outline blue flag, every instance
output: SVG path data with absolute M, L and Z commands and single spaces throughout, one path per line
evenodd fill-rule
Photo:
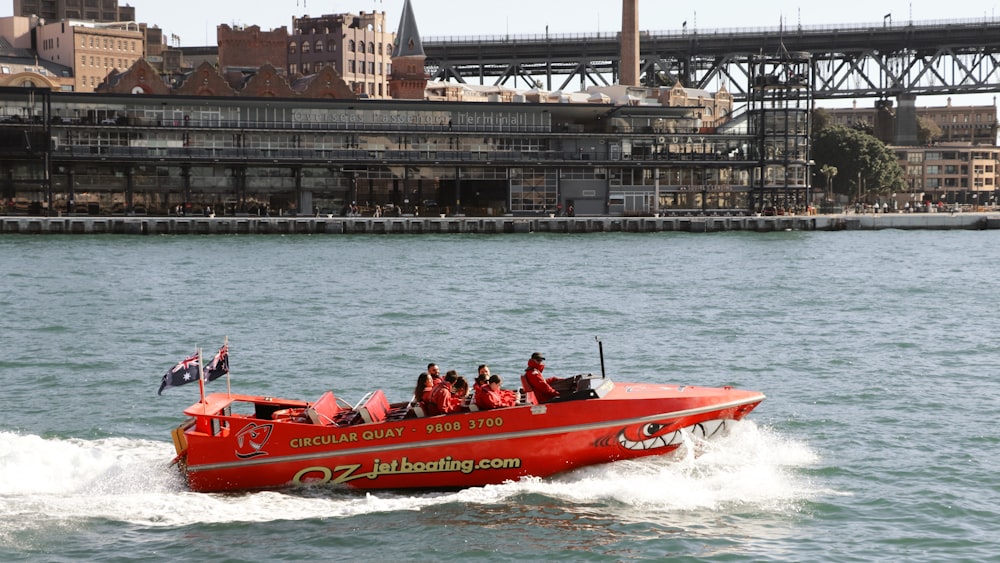
M 158 391 L 158 396 L 166 388 L 179 386 L 197 380 L 199 376 L 199 358 L 198 354 L 194 354 L 179 363 L 170 370 L 163 376 L 160 387 Z M 228 367 L 228 353 L 226 363 Z

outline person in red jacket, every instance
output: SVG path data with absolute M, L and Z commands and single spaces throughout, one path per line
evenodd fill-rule
M 551 401 L 559 396 L 559 392 L 552 387 L 551 383 L 558 381 L 559 377 L 553 377 L 546 379 L 542 375 L 545 359 L 540 352 L 534 352 L 530 358 L 524 375 L 530 388 L 524 391 L 533 391 L 538 403 L 543 403 Z
M 482 387 L 486 387 L 489 379 L 491 375 L 489 366 L 485 364 L 481 364 L 478 368 L 478 374 L 475 380 L 473 387 L 474 391 L 478 391 Z
M 458 378 L 453 372 L 449 372 L 441 379 L 435 383 L 426 406 L 428 416 L 458 412 L 461 406 L 461 400 L 453 395 L 453 385 Z
M 424 405 L 428 402 L 434 383 L 433 377 L 428 372 L 422 372 L 419 376 L 414 391 L 414 398 Z
M 488 381 L 487 385 L 481 387 L 476 390 L 475 399 L 476 406 L 481 410 L 488 410 L 497 408 L 515 406 L 517 401 L 515 392 L 501 388 L 502 380 L 499 375 L 491 375 Z

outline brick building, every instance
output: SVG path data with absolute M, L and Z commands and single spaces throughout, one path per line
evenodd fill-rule
M 54 21 L 66 19 L 81 19 L 104 22 L 135 21 L 135 8 L 128 5 L 120 6 L 116 0 L 13 0 L 13 15 L 18 16 L 30 16 L 34 15 L 49 21 Z
M 390 71 L 389 95 L 395 99 L 424 99 L 428 79 L 424 65 L 426 58 L 410 1 L 406 0 L 403 7 L 399 26 L 396 36 L 396 44 L 392 52 L 392 67 Z
M 218 63 L 223 72 L 234 71 L 254 70 L 266 64 L 270 64 L 280 73 L 284 74 L 287 64 L 286 46 L 288 39 L 287 29 L 283 27 L 263 32 L 260 27 L 255 25 L 245 27 L 233 28 L 225 24 L 217 25 Z
M 915 108 L 917 117 L 931 121 L 941 129 L 941 136 L 935 141 L 996 145 L 998 131 L 997 110 L 996 105 L 976 106 L 954 106 L 949 97 L 946 106 L 928 106 Z M 822 108 L 830 115 L 831 123 L 850 127 L 860 124 L 870 126 L 878 139 L 890 144 L 894 143 L 895 120 L 896 114 L 890 101 L 878 101 L 875 107 L 858 108 L 856 104 L 850 108 Z
M 287 37 L 287 66 L 289 75 L 309 75 L 324 65 L 331 65 L 357 94 L 363 94 L 371 98 L 383 99 L 389 97 L 388 77 L 392 66 L 391 55 L 395 36 L 385 29 L 385 12 L 362 12 L 358 15 L 350 13 L 312 17 L 293 18 L 291 35 Z
M 352 91 L 331 66 L 323 66 L 310 76 L 286 77 L 283 69 L 266 63 L 252 72 L 232 70 L 222 72 L 213 64 L 206 62 L 168 84 L 153 65 L 141 59 L 124 72 L 112 72 L 96 91 L 108 94 L 138 94 L 183 96 L 277 98 L 355 99 Z

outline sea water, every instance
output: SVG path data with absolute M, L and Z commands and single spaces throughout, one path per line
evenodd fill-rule
M 178 237 L 0 236 L 0 369 L 5 409 L 0 424 L 0 559 L 33 561 L 226 560 L 484 559 L 646 560 L 987 560 L 1000 552 L 996 531 L 1000 525 L 1000 434 L 993 423 L 1000 412 L 996 307 L 1000 233 L 911 231 L 682 234 Z M 673 455 L 585 468 L 553 478 L 442 492 L 362 492 L 325 487 L 235 494 L 190 493 L 170 462 L 175 453 L 168 434 L 199 395 L 196 384 L 156 393 L 162 373 L 199 347 L 212 354 L 229 337 L 233 392 L 313 399 L 329 388 L 353 403 L 372 388 L 383 388 L 392 401 L 408 398 L 418 373 L 431 361 L 469 376 L 485 361 L 513 387 L 533 350 L 546 353 L 549 374 L 601 373 L 597 337 L 603 342 L 606 372 L 616 380 L 725 385 L 763 391 L 769 398 L 722 438 L 705 443 L 691 438 Z M 225 391 L 225 378 L 208 384 L 208 391 Z

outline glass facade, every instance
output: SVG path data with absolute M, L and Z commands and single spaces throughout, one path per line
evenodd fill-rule
M 577 214 L 647 215 L 658 212 L 747 213 L 751 208 L 748 196 L 759 177 L 759 154 L 771 155 L 765 174 L 767 185 L 806 186 L 805 168 L 798 165 L 809 152 L 799 135 L 809 127 L 796 112 L 769 114 L 762 123 L 773 132 L 762 145 L 754 135 L 700 128 L 697 108 L 587 104 L 431 102 L 418 101 L 233 98 L 59 93 L 32 89 L 0 89 L 0 191 L 6 212 L 91 213 L 339 214 L 346 212 L 371 213 L 378 207 L 402 214 L 543 214 L 574 208 Z

